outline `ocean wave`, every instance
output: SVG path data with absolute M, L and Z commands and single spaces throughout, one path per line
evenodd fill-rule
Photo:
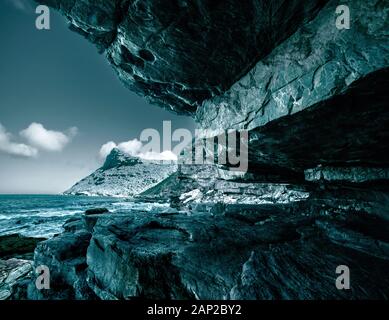
M 62 225 L 71 217 L 82 214 L 85 210 L 93 208 L 106 208 L 112 212 L 129 211 L 127 210 L 146 211 L 158 210 L 168 207 L 168 204 L 146 203 L 136 203 L 128 201 L 118 201 L 117 199 L 99 198 L 94 199 L 89 198 L 62 196 L 50 196 L 44 197 L 44 201 L 40 201 L 42 197 L 27 196 L 11 197 L 11 200 L 0 202 L 0 236 L 4 235 L 17 233 L 29 237 L 38 237 L 49 238 L 63 231 Z

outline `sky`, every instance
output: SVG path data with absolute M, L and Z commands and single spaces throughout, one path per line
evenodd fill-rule
M 103 159 L 102 155 L 107 147 L 119 146 L 124 149 L 136 145 L 143 129 L 152 128 L 162 131 L 163 121 L 171 121 L 173 129 L 184 128 L 194 131 L 195 125 L 190 117 L 178 116 L 156 106 L 149 105 L 146 100 L 125 88 L 107 62 L 104 56 L 99 54 L 94 46 L 81 36 L 69 30 L 64 18 L 57 14 L 54 10 L 50 10 L 51 30 L 38 30 L 35 26 L 35 12 L 36 4 L 30 0 L 0 0 L 0 193 L 13 194 L 55 194 L 63 192 L 79 180 L 88 175 L 101 166 Z

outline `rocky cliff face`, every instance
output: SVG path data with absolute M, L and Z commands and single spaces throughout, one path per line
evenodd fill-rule
M 305 22 L 315 16 L 327 0 L 314 0 L 307 2 L 278 0 L 274 1 L 252 0 L 244 1 L 226 0 L 222 1 L 210 0 L 199 1 L 189 0 L 168 0 L 146 1 L 120 0 L 41 0 L 40 3 L 47 4 L 57 9 L 68 18 L 73 30 L 80 33 L 95 44 L 103 52 L 125 85 L 156 103 L 170 110 L 185 114 L 194 114 L 203 100 L 223 92 L 248 71 L 258 60 L 266 55 L 278 44 Z
M 389 139 L 388 72 L 389 64 L 388 19 L 389 7 L 387 1 L 344 0 L 351 13 L 350 29 L 338 29 L 335 23 L 338 1 L 133 1 L 43 0 L 67 16 L 72 28 L 97 45 L 106 56 L 126 86 L 168 109 L 195 117 L 208 136 L 214 136 L 226 129 L 248 129 L 249 172 L 238 177 L 231 174 L 226 167 L 181 165 L 178 171 L 140 196 L 139 200 L 169 202 L 171 209 L 124 212 L 117 215 L 104 214 L 69 222 L 63 235 L 38 245 L 34 263 L 48 263 L 54 269 L 55 289 L 48 294 L 29 290 L 32 297 L 46 298 L 61 297 L 83 299 L 128 299 L 136 297 L 177 299 L 281 299 L 388 298 L 389 234 L 388 143 Z M 351 271 L 351 290 L 338 290 L 335 285 L 338 265 L 347 265 Z M 74 246 L 81 249 L 67 255 Z
M 127 197 L 136 195 L 154 186 L 176 171 L 177 165 L 170 163 L 163 163 L 159 161 L 144 160 L 139 158 L 128 155 L 115 148 L 111 152 L 107 157 L 103 166 L 87 177 L 77 183 L 64 194 L 76 195 L 109 196 L 118 196 Z
M 320 13 L 272 51 L 269 55 L 259 61 L 250 71 L 223 94 L 213 99 L 206 100 L 198 110 L 196 117 L 203 127 L 215 130 L 230 128 L 241 128 L 252 129 L 284 116 L 295 114 L 320 102 L 347 91 L 353 82 L 373 72 L 389 66 L 389 47 L 387 39 L 387 31 L 389 27 L 388 16 L 388 4 L 384 1 L 375 0 L 371 1 L 351 0 L 340 3 L 349 6 L 351 23 L 350 29 L 338 29 L 335 24 L 336 12 L 339 1 L 329 1 Z M 366 86 L 371 86 L 375 81 L 366 80 Z M 374 104 L 373 98 L 369 104 Z

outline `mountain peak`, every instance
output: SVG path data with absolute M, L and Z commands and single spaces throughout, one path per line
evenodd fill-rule
M 136 195 L 154 186 L 174 173 L 177 169 L 177 164 L 162 164 L 156 161 L 143 160 L 137 157 L 132 156 L 114 147 L 107 157 L 103 166 L 71 187 L 65 194 L 80 195 L 117 196 L 127 197 Z
M 142 163 L 142 161 L 138 158 L 130 155 L 123 152 L 117 148 L 113 148 L 112 150 L 107 157 L 104 164 L 102 168 L 103 170 L 107 170 L 112 168 L 124 166 L 130 166 Z

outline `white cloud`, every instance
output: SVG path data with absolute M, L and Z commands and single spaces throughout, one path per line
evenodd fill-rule
M 134 139 L 127 142 L 123 142 L 118 145 L 117 148 L 123 152 L 133 156 L 137 156 L 141 151 L 143 144 L 139 140 L 135 139 Z
M 156 152 L 152 151 L 143 152 L 143 146 L 142 142 L 136 139 L 135 139 L 117 144 L 112 141 L 108 142 L 101 147 L 99 154 L 102 159 L 105 159 L 114 148 L 118 149 L 124 153 L 147 160 L 170 161 L 177 161 L 177 156 L 171 151 Z
M 109 141 L 111 142 L 108 142 L 102 146 L 99 152 L 100 157 L 103 159 L 105 159 L 113 149 L 117 147 L 116 143 L 113 142 L 113 141 Z
M 172 151 L 168 151 L 168 150 L 160 153 L 154 152 L 148 152 L 140 154 L 139 156 L 144 159 L 149 160 L 171 161 L 177 161 L 177 157 Z
M 35 157 L 38 155 L 38 151 L 36 148 L 20 143 L 16 143 L 11 141 L 12 137 L 10 133 L 9 134 L 1 123 L 0 126 L 0 151 L 5 152 L 5 153 L 17 156 L 26 157 Z
M 35 147 L 43 150 L 52 151 L 62 151 L 67 144 L 77 135 L 78 129 L 75 127 L 69 129 L 66 133 L 55 131 L 45 129 L 43 125 L 39 123 L 31 123 L 29 127 L 21 131 L 20 135 L 28 141 L 28 143 Z

